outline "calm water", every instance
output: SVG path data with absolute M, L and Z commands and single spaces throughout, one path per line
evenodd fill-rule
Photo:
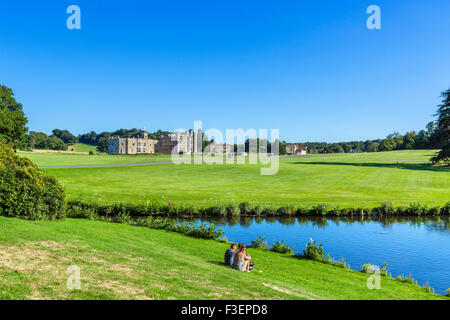
M 337 260 L 343 257 L 353 270 L 359 270 L 362 264 L 371 263 L 380 266 L 384 261 L 388 262 L 389 271 L 395 277 L 401 274 L 411 274 L 422 286 L 427 280 L 436 293 L 445 294 L 446 289 L 450 287 L 450 218 L 402 218 L 381 218 L 371 219 L 351 218 L 289 218 L 285 219 L 265 218 L 240 218 L 213 220 L 194 219 L 194 223 L 214 223 L 225 231 L 225 235 L 230 241 L 248 244 L 258 236 L 265 236 L 269 246 L 275 240 L 280 240 L 295 248 L 295 253 L 301 253 L 311 238 L 324 244 L 326 252 Z

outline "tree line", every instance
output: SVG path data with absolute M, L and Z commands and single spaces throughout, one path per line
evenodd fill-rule
M 113 132 L 102 132 L 98 134 L 94 131 L 76 136 L 67 130 L 53 129 L 51 136 L 41 132 L 28 131 L 27 124 L 28 120 L 25 116 L 22 104 L 16 101 L 12 89 L 0 84 L 0 137 L 15 149 L 40 149 L 67 150 L 68 145 L 78 142 L 97 146 L 98 152 L 107 152 L 108 140 L 110 136 L 132 137 L 142 131 L 138 129 L 120 129 Z M 396 132 L 382 139 L 336 143 L 316 142 L 305 142 L 309 153 L 349 153 L 420 149 L 441 149 L 431 160 L 434 164 L 441 162 L 449 164 L 450 154 L 450 88 L 441 94 L 442 102 L 439 106 L 435 115 L 437 119 L 427 125 L 425 129 L 418 132 L 412 131 L 402 135 Z M 262 141 L 256 140 L 257 151 L 261 147 L 271 153 L 271 144 L 267 141 Z M 161 136 L 170 133 L 167 131 L 160 130 L 150 133 L 149 137 L 156 140 Z M 279 154 L 285 154 L 286 141 L 281 141 L 279 150 Z M 203 148 L 214 141 L 203 135 L 204 141 Z M 245 152 L 249 151 L 250 143 L 248 139 L 245 144 Z M 237 144 L 233 148 L 237 151 Z

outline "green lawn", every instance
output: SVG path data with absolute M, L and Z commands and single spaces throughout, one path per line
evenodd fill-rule
M 34 222 L 11 218 L 0 217 L 0 299 L 446 299 L 445 297 L 425 292 L 422 288 L 385 278 L 381 279 L 381 290 L 368 290 L 366 284 L 368 276 L 359 272 L 342 269 L 321 263 L 304 260 L 257 249 L 249 249 L 259 272 L 243 273 L 221 265 L 227 245 L 216 241 L 196 239 L 169 232 L 111 223 L 69 219 L 58 222 Z M 67 268 L 76 264 L 81 270 L 81 289 L 71 291 L 66 288 Z
M 419 202 L 431 205 L 441 205 L 450 200 L 450 170 L 446 168 L 437 168 L 429 165 L 428 160 L 435 151 L 416 150 L 379 153 L 334 155 L 306 158 L 285 158 L 281 160 L 279 173 L 273 176 L 260 176 L 260 165 L 219 165 L 213 164 L 191 165 L 164 165 L 131 167 L 72 169 L 48 169 L 47 172 L 54 175 L 65 185 L 68 197 L 110 202 L 119 201 L 128 201 L 133 202 L 150 200 L 173 201 L 181 201 L 199 205 L 248 201 L 255 204 L 272 205 L 277 206 L 291 204 L 308 206 L 320 203 L 345 207 L 378 206 L 381 202 L 391 200 L 396 205 L 406 205 L 412 202 Z M 116 156 L 108 158 L 116 162 L 123 159 L 129 162 L 137 160 L 141 156 Z M 77 156 L 67 156 L 67 161 L 61 161 L 57 164 L 75 164 Z M 142 156 L 141 160 L 157 156 Z M 106 155 L 99 160 L 108 161 Z M 50 164 L 48 158 L 44 164 Z
M 117 155 L 97 154 L 93 155 L 83 154 L 57 153 L 48 153 L 26 152 L 18 152 L 20 156 L 28 157 L 38 165 L 41 166 L 59 166 L 82 165 L 91 165 L 114 164 L 137 163 L 155 162 L 164 161 L 171 161 L 170 155 Z
M 75 143 L 77 144 L 69 145 L 68 147 L 68 151 L 83 152 L 91 152 L 89 151 L 97 152 L 97 150 L 96 146 L 87 144 L 79 143 Z

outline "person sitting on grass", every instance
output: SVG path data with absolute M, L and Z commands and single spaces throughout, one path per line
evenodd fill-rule
M 241 271 L 250 272 L 250 264 L 251 256 L 247 255 L 246 252 L 246 248 L 244 245 L 240 246 L 239 247 L 239 251 L 235 254 L 234 259 L 233 268 L 234 268 Z
M 233 243 L 229 249 L 225 252 L 224 261 L 225 259 L 225 265 L 230 266 L 230 267 L 233 266 L 235 254 L 237 253 L 236 246 L 237 245 Z

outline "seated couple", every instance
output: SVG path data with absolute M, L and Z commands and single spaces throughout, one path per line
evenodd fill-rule
M 250 263 L 251 258 L 252 257 L 246 254 L 246 247 L 240 242 L 237 247 L 236 244 L 232 244 L 230 248 L 225 253 L 225 264 L 234 268 L 241 271 L 250 272 L 253 268 L 253 263 Z

